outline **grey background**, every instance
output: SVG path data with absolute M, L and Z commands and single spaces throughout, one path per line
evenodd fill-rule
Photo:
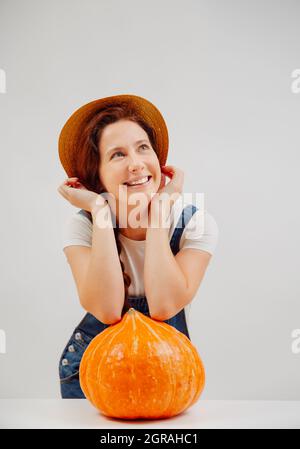
M 124 93 L 140 95 L 152 101 L 164 115 L 171 136 L 168 163 L 181 167 L 185 173 L 185 192 L 204 192 L 207 209 L 217 221 L 220 232 L 218 247 L 192 305 L 190 319 L 191 336 L 206 367 L 207 380 L 202 399 L 300 399 L 300 354 L 293 354 L 291 332 L 300 326 L 299 284 L 297 277 L 299 268 L 299 126 L 300 94 L 291 93 L 291 72 L 300 67 L 300 6 L 298 1 L 111 1 L 0 1 L 1 54 L 0 67 L 6 71 L 7 93 L 0 95 L 2 214 L 1 251 L 1 295 L 0 328 L 6 330 L 7 352 L 0 355 L 1 373 L 0 398 L 59 398 L 58 360 L 69 337 L 85 312 L 79 304 L 73 279 L 61 246 L 61 234 L 65 221 L 77 210 L 58 194 L 57 188 L 66 177 L 58 159 L 57 142 L 60 129 L 73 111 L 82 105 L 97 98 Z

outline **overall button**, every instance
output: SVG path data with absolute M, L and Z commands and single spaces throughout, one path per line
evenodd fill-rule
M 75 350 L 74 345 L 69 345 L 68 347 L 68 351 L 71 352 L 75 352 Z
M 75 335 L 75 339 L 78 340 L 82 340 L 82 336 L 80 332 L 77 332 Z
M 62 361 L 62 364 L 63 366 L 68 365 L 69 362 L 68 361 L 65 357 Z

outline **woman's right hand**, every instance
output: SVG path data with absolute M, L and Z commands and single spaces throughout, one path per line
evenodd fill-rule
M 95 209 L 100 208 L 107 204 L 106 200 L 101 195 L 89 190 L 81 183 L 79 181 L 77 177 L 71 177 L 73 178 L 68 178 L 58 187 L 58 191 L 68 202 L 74 206 L 92 213 Z

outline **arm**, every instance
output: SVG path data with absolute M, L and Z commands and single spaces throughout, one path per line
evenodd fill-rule
M 150 227 L 147 229 L 146 240 L 144 270 L 144 285 L 150 313 L 150 317 L 164 321 L 177 313 L 173 313 L 175 305 L 180 303 L 185 297 L 187 289 L 187 281 L 184 275 L 176 261 L 170 247 L 167 228 L 153 228 Z
M 92 314 L 103 323 L 108 324 L 113 324 L 121 319 L 121 313 L 124 303 L 124 284 L 122 271 L 116 244 L 110 211 L 108 208 L 109 218 L 109 226 L 105 228 L 97 225 L 97 219 L 99 221 L 99 216 L 92 212 L 93 222 L 92 247 L 90 248 L 75 246 L 64 248 L 75 279 L 81 304 L 84 309 Z
M 174 256 L 170 247 L 167 228 L 153 228 L 149 227 L 147 231 L 146 240 L 144 276 L 144 284 L 151 317 L 163 321 L 168 319 L 174 316 L 188 304 L 192 300 L 198 289 L 202 280 L 211 257 L 211 253 L 197 249 L 183 249 Z
M 97 213 L 92 211 L 93 223 L 92 245 L 90 261 L 88 267 L 82 294 L 86 308 L 93 311 L 101 322 L 110 321 L 117 321 L 121 319 L 121 313 L 124 303 L 124 298 L 125 294 L 122 270 L 119 258 L 109 206 L 105 206 L 109 216 L 109 227 L 103 227 L 97 217 Z

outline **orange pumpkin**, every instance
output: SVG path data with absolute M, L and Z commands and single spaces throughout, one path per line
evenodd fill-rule
M 81 360 L 79 372 L 79 377 L 81 388 L 88 400 L 101 412 L 106 416 L 124 419 L 151 419 L 166 418 L 179 414 L 195 403 L 199 398 L 205 383 L 205 373 L 203 364 L 196 349 L 188 338 L 184 334 L 168 324 L 151 318 L 130 307 L 127 313 L 123 315 L 122 320 L 108 327 L 94 338 L 87 347 Z

